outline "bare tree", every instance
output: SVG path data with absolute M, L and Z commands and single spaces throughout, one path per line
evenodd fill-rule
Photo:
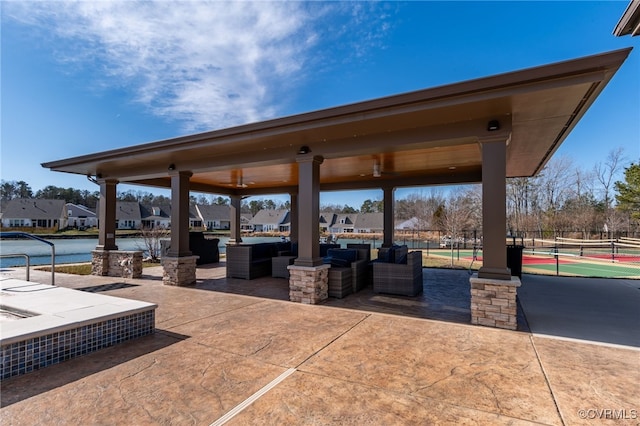
M 460 240 L 461 232 L 469 226 L 473 211 L 473 203 L 469 193 L 469 189 L 465 187 L 457 187 L 451 191 L 447 198 L 443 209 L 441 210 L 439 218 L 441 225 L 447 234 L 446 238 L 450 241 L 451 255 L 451 262 L 453 265 L 453 253 L 456 243 Z
M 151 228 L 147 227 L 143 227 L 141 231 L 142 235 L 143 245 L 142 250 L 148 253 L 148 256 L 152 262 L 158 262 L 161 256 L 162 246 L 161 241 L 168 239 L 170 236 L 170 231 L 163 227 L 155 227 Z
M 623 171 L 625 161 L 623 148 L 619 147 L 609 152 L 604 162 L 598 162 L 594 167 L 594 173 L 598 183 L 601 185 L 602 198 L 607 209 L 611 207 L 612 200 L 611 191 L 616 177 Z
M 567 157 L 561 156 L 550 160 L 537 178 L 539 193 L 538 199 L 540 203 L 539 207 L 543 213 L 546 220 L 546 225 L 557 233 L 561 228 L 561 222 L 560 209 L 570 193 L 571 188 L 575 186 L 573 179 L 575 177 L 572 161 Z

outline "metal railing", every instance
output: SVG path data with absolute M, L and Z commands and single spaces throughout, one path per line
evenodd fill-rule
M 55 245 L 47 240 L 25 232 L 11 231 L 13 232 L 0 232 L 0 238 L 27 238 L 44 243 L 50 246 L 51 250 L 51 285 L 55 285 Z M 15 254 L 2 254 L 1 257 L 16 257 L 25 256 L 27 260 L 26 265 L 26 271 L 27 281 L 29 281 L 30 272 L 29 271 L 30 267 L 29 256 L 21 253 L 17 253 Z

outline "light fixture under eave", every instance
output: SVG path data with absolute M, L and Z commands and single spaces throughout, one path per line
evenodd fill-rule
M 378 160 L 376 160 L 374 161 L 373 170 L 373 177 L 381 177 L 381 168 L 380 164 Z
M 490 122 L 489 120 L 487 127 L 487 131 L 495 131 L 500 129 L 500 125 L 498 120 L 491 120 Z
M 301 146 L 298 151 L 298 154 L 307 154 L 311 152 L 311 150 L 308 146 L 304 145 L 306 146 Z
M 174 165 L 173 163 L 169 165 L 168 168 L 169 171 L 174 171 L 176 168 L 175 163 Z

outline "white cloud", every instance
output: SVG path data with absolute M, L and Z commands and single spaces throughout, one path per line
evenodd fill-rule
M 206 130 L 271 118 L 278 112 L 278 91 L 289 89 L 302 76 L 308 75 L 314 61 L 330 55 L 331 44 L 351 30 L 356 38 L 351 40 L 360 56 L 372 39 L 379 43 L 380 33 L 376 28 L 385 28 L 384 19 L 376 17 L 367 23 L 367 16 L 374 17 L 375 13 L 356 3 L 306 3 L 300 2 L 108 1 L 4 2 L 3 14 L 42 31 L 40 35 L 49 35 L 56 46 L 56 54 L 59 60 L 91 71 L 98 83 L 107 86 L 120 86 L 132 92 L 133 99 L 149 108 L 156 115 L 183 122 L 187 130 Z M 332 34 L 325 24 L 337 18 L 342 21 L 342 31 Z

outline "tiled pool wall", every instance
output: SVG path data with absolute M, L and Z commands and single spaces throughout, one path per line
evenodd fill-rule
M 83 355 L 135 338 L 151 334 L 155 332 L 155 308 L 132 314 L 86 325 L 77 328 L 61 331 L 8 344 L 1 346 L 2 360 L 0 368 L 1 378 L 4 379 L 23 374 L 79 356 Z

